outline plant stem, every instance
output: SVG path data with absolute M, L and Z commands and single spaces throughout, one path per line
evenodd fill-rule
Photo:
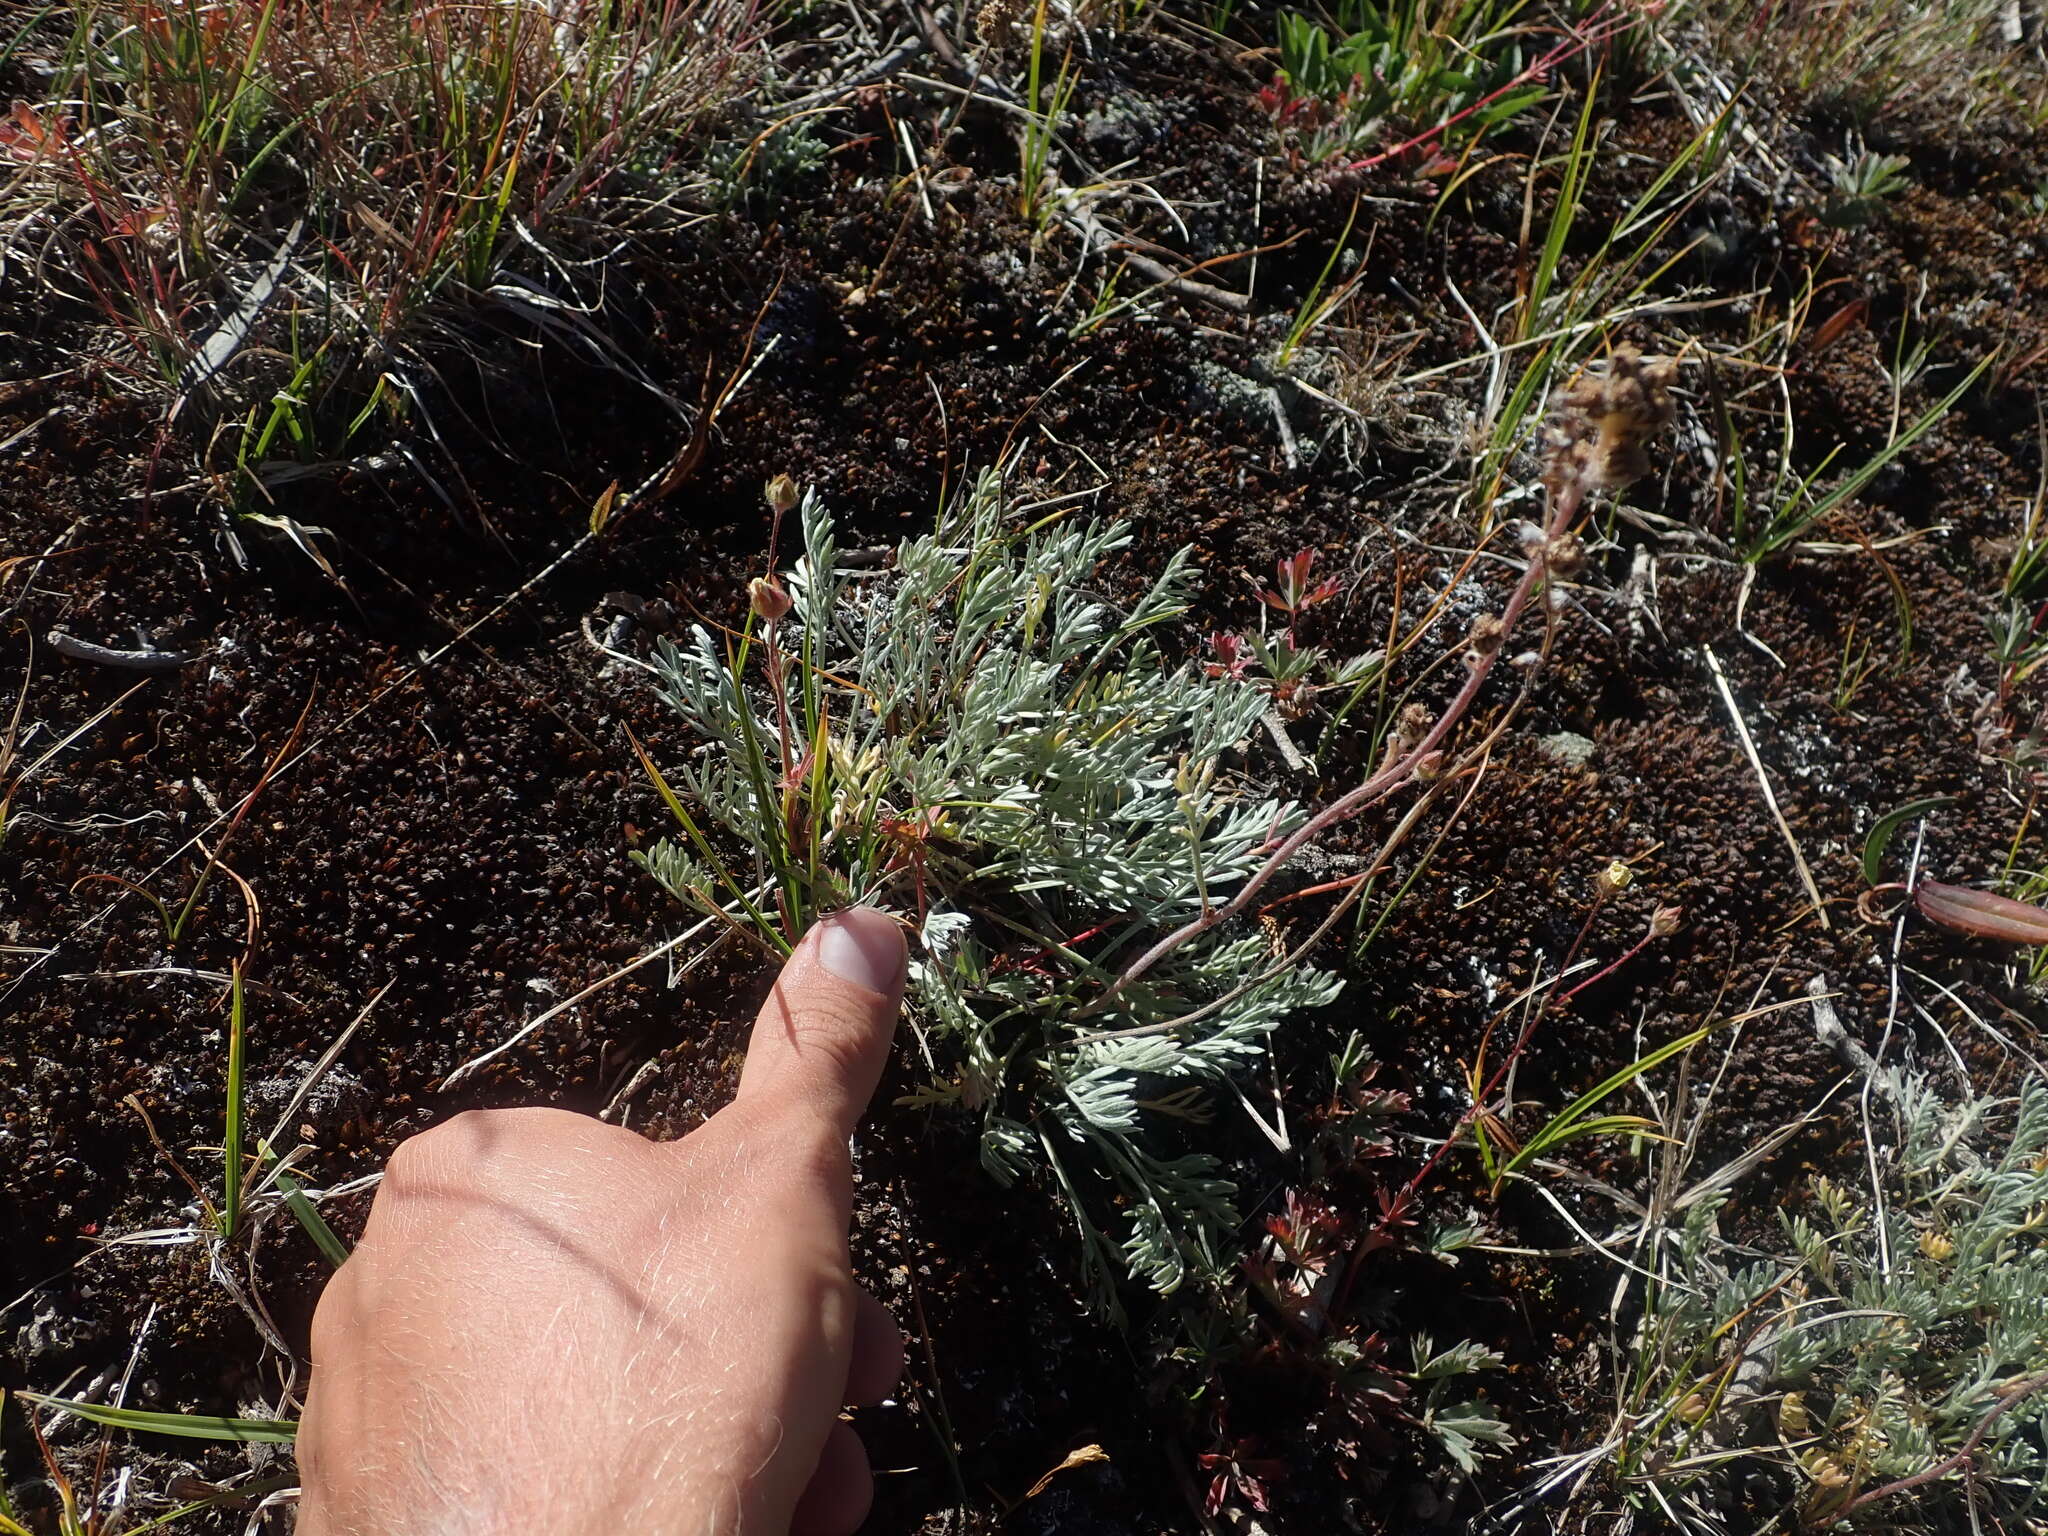
M 1979 1421 L 1961 1447 L 1953 1454 L 1919 1471 L 1862 1493 L 1822 1520 L 1822 1526 L 1834 1524 L 1874 1502 L 1938 1479 L 1973 1462 L 1976 1452 L 1998 1419 L 2048 1385 L 2048 1371 L 2024 1379 L 2005 1390 L 1994 1405 Z
M 1501 97 L 1532 81 L 1543 79 L 1556 67 L 1599 43 L 1605 42 L 1636 25 L 1636 18 L 1605 18 L 1597 11 L 1586 20 L 1594 24 L 1582 32 L 1574 31 L 1505 84 L 1429 129 L 1384 151 L 1346 164 L 1343 169 L 1350 172 L 1372 169 L 1441 136 L 1463 119 L 1483 110 Z
M 238 958 L 232 966 L 224 1140 L 224 1180 L 219 1225 L 222 1238 L 232 1238 L 239 1223 L 242 1200 L 243 1170 L 243 1126 L 246 1041 L 243 964 Z
M 1199 935 L 1244 911 L 1264 888 L 1307 844 L 1330 827 L 1353 816 L 1409 781 L 1419 763 L 1433 752 L 1469 710 L 1497 659 L 1504 654 L 1516 623 L 1544 581 L 1545 565 L 1540 553 L 1532 555 L 1500 616 L 1500 645 L 1474 658 L 1463 686 L 1430 729 L 1410 751 L 1319 812 L 1286 838 L 1228 902 L 1212 907 L 1153 944 L 1124 969 L 1107 991 L 1084 1012 L 1096 1012 L 1160 961 Z M 1543 534 L 1546 545 L 1567 531 L 1584 504 L 1585 486 L 1574 479 L 1563 488 Z

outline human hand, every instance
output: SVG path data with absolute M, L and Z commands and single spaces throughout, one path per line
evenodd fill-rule
M 839 1408 L 884 1398 L 902 1369 L 902 1336 L 882 1306 L 853 1285 L 846 1247 L 853 1189 L 847 1141 L 884 1068 L 902 991 L 905 947 L 895 923 L 872 909 L 854 909 L 816 925 L 786 965 L 756 1022 L 735 1101 L 681 1141 L 664 1145 L 566 1110 L 470 1111 L 402 1144 L 392 1157 L 359 1245 L 322 1295 L 312 1326 L 313 1377 L 297 1445 L 303 1479 L 300 1536 L 617 1536 L 850 1535 L 865 1516 L 872 1492 L 865 1454 Z

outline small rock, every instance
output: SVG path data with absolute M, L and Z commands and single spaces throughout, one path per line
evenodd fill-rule
M 1542 752 L 1566 767 L 1578 769 L 1586 767 L 1596 750 L 1596 742 L 1575 732 L 1564 731 L 1540 738 L 1537 745 Z

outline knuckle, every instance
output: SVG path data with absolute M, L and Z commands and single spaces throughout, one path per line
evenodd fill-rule
M 589 1135 L 585 1127 L 614 1130 L 568 1111 L 528 1106 L 524 1108 L 466 1110 L 400 1143 L 387 1162 L 386 1183 L 404 1185 L 425 1180 L 474 1179 L 493 1166 L 561 1144 L 566 1139 Z
M 353 1286 L 348 1276 L 339 1273 L 330 1279 L 315 1308 L 308 1335 L 309 1357 L 316 1367 L 333 1363 L 346 1354 L 358 1331 Z

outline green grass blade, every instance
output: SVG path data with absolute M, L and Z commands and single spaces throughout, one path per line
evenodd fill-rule
M 219 1221 L 223 1238 L 233 1238 L 241 1213 L 244 1158 L 243 1137 L 246 1034 L 245 991 L 240 960 L 232 968 L 231 985 L 224 1146 L 224 1179 Z
M 192 1415 L 113 1407 L 23 1391 L 16 1395 L 40 1406 L 112 1428 L 184 1438 L 218 1441 L 290 1444 L 296 1439 L 298 1421 Z
M 1587 93 L 1566 160 L 1558 197 L 1522 314 L 1525 323 L 1532 331 L 1538 323 L 1576 218 L 1595 155 L 1589 144 L 1595 106 L 1599 100 L 1598 76 Z
M 1557 1115 L 1508 1161 L 1503 1171 L 1504 1177 L 1518 1172 L 1547 1150 L 1576 1134 L 1573 1129 L 1588 1113 L 1612 1094 L 1673 1056 L 1689 1050 L 1706 1038 L 1715 1026 L 1709 1025 L 1672 1041 L 1621 1069 L 1580 1097 Z M 1619 1119 L 1630 1119 L 1635 1117 L 1611 1117 Z
M 1499 1177 L 1497 1161 L 1492 1149 L 1490 1140 L 1485 1131 L 1483 1121 L 1476 1117 L 1471 1120 L 1471 1129 L 1476 1150 L 1479 1152 L 1485 1177 L 1491 1182 Z
M 1662 1140 L 1672 1139 L 1663 1134 L 1655 1121 L 1643 1116 L 1632 1114 L 1615 1114 L 1594 1117 L 1579 1121 L 1557 1133 L 1550 1143 L 1553 1146 L 1588 1136 L 1613 1134 L 1646 1136 Z
M 1318 308 L 1325 286 L 1348 244 L 1363 193 L 1357 193 L 1354 198 L 1346 223 L 1315 281 L 1302 301 L 1278 354 L 1281 368 L 1285 368 L 1306 336 L 1322 316 Z
M 334 1267 L 338 1268 L 350 1258 L 350 1250 L 326 1222 L 299 1182 L 288 1173 L 280 1172 L 277 1177 L 285 1205 L 321 1252 Z
M 278 1476 L 232 1487 L 223 1488 L 203 1498 L 173 1509 L 138 1525 L 123 1527 L 122 1536 L 142 1536 L 146 1533 L 160 1530 L 190 1515 L 227 1505 L 241 1506 L 272 1493 L 297 1486 L 299 1479 L 291 1476 Z
M 647 775 L 668 808 L 678 821 L 708 866 L 718 877 L 758 930 L 785 955 L 791 952 L 791 947 L 767 916 L 757 908 L 734 879 L 636 736 L 628 729 L 627 736 Z
M 1883 815 L 1875 822 L 1866 838 L 1862 855 L 1862 870 L 1867 883 L 1875 887 L 1881 882 L 1883 856 L 1898 828 L 1906 822 L 1934 810 L 1955 806 L 1958 802 L 1957 796 L 1937 795 L 1909 802 Z
M 1779 519 L 1779 526 L 1746 556 L 1754 563 L 1801 539 L 1809 529 L 1859 493 L 1876 476 L 1945 417 L 1990 366 L 1998 354 L 1988 353 L 1959 384 L 1836 488 L 1804 512 Z

